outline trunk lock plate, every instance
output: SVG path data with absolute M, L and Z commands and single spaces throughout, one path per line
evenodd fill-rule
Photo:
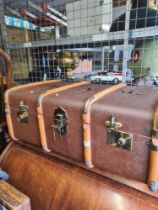
M 110 120 L 105 122 L 105 124 L 107 128 L 107 144 L 109 144 L 113 146 L 113 147 L 117 147 L 123 149 L 131 151 L 132 150 L 132 146 L 133 134 L 120 131 L 117 130 L 120 128 L 122 128 L 122 123 L 116 121 L 115 117 L 111 117 L 111 119 Z
M 24 123 L 29 123 L 29 117 L 28 108 L 29 110 L 28 105 L 27 107 L 24 103 L 24 101 L 20 101 L 19 103 L 19 107 L 17 113 L 17 117 L 19 122 Z
M 52 125 L 53 131 L 53 132 L 56 131 L 60 136 L 60 137 L 65 134 L 67 134 L 67 130 L 68 120 L 67 114 L 65 110 L 63 108 L 59 107 L 60 108 L 55 109 L 54 114 L 54 125 Z M 55 137 L 55 132 L 54 135 Z

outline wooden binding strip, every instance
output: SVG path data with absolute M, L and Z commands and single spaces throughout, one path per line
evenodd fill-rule
M 87 84 L 89 84 L 89 82 L 85 81 L 81 81 L 83 82 L 79 82 L 70 84 L 57 88 L 50 90 L 40 95 L 40 97 L 38 99 L 38 105 L 37 109 L 38 115 L 38 119 L 40 132 L 41 142 L 42 147 L 44 151 L 48 152 L 52 151 L 48 148 L 47 142 L 45 126 L 44 121 L 44 115 L 43 111 L 42 104 L 44 98 L 51 94 L 57 93 L 65 90 L 69 90 L 68 89 L 80 86 Z
M 104 96 L 121 88 L 127 85 L 124 83 L 120 83 L 120 84 L 113 86 L 110 87 L 94 95 L 87 100 L 84 107 L 83 118 L 83 137 L 84 153 L 84 157 L 85 163 L 88 168 L 92 168 L 94 167 L 92 163 L 92 159 L 91 142 L 91 108 L 92 104 Z
M 158 107 L 157 107 L 154 113 L 153 130 L 152 139 L 152 143 L 150 147 L 149 169 L 148 174 L 148 181 L 149 189 L 152 191 L 157 191 L 158 189 Z
M 9 101 L 9 96 L 11 92 L 19 90 L 25 88 L 27 88 L 40 85 L 47 84 L 60 82 L 60 80 L 51 80 L 49 81 L 43 81 L 32 83 L 27 84 L 13 87 L 9 89 L 5 92 L 5 105 L 6 119 L 8 127 L 8 130 L 10 135 L 13 140 L 18 141 L 18 140 L 15 136 L 12 122 L 11 113 L 11 109 Z

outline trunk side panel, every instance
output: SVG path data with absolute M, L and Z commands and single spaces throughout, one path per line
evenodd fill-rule
M 146 144 L 151 142 L 150 136 L 149 132 L 145 132 L 146 128 L 152 128 L 153 116 L 153 111 L 158 103 L 158 91 L 153 88 L 141 87 L 127 87 L 115 92 L 101 99 L 92 106 L 92 115 L 91 119 L 92 123 L 91 133 L 92 137 L 92 151 L 93 159 L 92 161 L 95 167 L 112 172 L 119 175 L 145 182 L 147 177 L 148 165 L 149 152 L 149 148 Z M 105 121 L 109 120 L 113 115 L 116 119 L 116 121 L 123 123 L 123 127 L 119 129 L 121 131 L 134 134 L 132 144 L 132 151 L 129 151 L 118 148 L 112 146 L 107 144 L 107 128 L 105 125 Z
M 17 91 L 13 91 L 9 96 L 9 99 L 12 112 L 11 116 L 13 124 L 13 127 L 15 135 L 18 139 L 22 139 L 22 140 L 33 144 L 40 145 L 41 145 L 40 140 L 39 129 L 37 117 L 37 100 L 41 93 L 46 91 L 52 89 L 65 85 L 69 84 L 68 83 L 60 82 L 58 83 L 34 86 L 33 87 L 25 88 L 25 87 Z M 19 103 L 22 99 L 26 105 L 30 108 L 28 109 L 29 115 L 29 122 L 28 124 L 24 123 L 20 123 L 17 118 L 17 113 L 19 105 Z
M 148 166 L 149 149 L 146 145 L 151 141 L 149 133 L 144 130 L 147 128 L 151 128 L 153 120 L 153 111 L 157 104 L 158 100 L 158 96 L 157 89 L 145 87 L 125 87 L 104 97 L 92 105 L 91 120 L 92 125 L 91 129 L 92 141 L 92 161 L 95 166 L 96 167 L 102 170 L 107 171 L 129 178 L 144 182 L 146 181 Z M 65 91 L 47 98 L 44 100 L 43 105 L 44 113 L 48 113 L 44 117 L 46 127 L 46 131 L 48 143 L 48 148 L 56 152 L 76 160 L 83 161 L 83 135 L 82 120 L 83 108 L 86 100 L 96 93 L 108 87 L 104 85 L 95 85 L 89 84 L 84 87 L 80 87 Z M 132 151 L 128 151 L 112 147 L 111 145 L 107 145 L 107 129 L 105 126 L 105 121 L 110 119 L 111 116 L 115 116 L 117 120 L 123 124 L 123 128 L 120 129 L 121 131 L 128 132 L 133 134 Z M 54 110 L 60 106 L 67 111 L 68 119 L 68 133 L 60 138 L 56 132 L 56 139 L 54 139 L 52 126 L 53 124 L 53 116 Z
M 64 91 L 58 94 L 49 96 L 45 98 L 43 102 L 44 118 L 45 123 L 46 127 L 46 131 L 48 146 L 48 148 L 56 152 L 71 158 L 78 160 L 83 161 L 83 126 L 82 117 L 84 105 L 86 100 L 93 95 L 98 92 L 104 89 L 108 88 L 108 86 L 102 85 L 95 85 L 89 84 L 81 87 L 72 88 L 72 89 Z M 59 134 L 55 131 L 56 140 L 54 138 L 52 125 L 54 124 L 53 114 L 55 109 L 59 108 L 57 107 L 61 107 L 66 110 L 68 118 L 68 133 L 60 138 Z

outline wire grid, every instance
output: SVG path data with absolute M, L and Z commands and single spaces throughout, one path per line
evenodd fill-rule
M 6 20 L 7 39 L 7 47 L 9 51 L 12 62 L 13 80 L 18 84 L 30 82 L 60 78 L 65 79 L 87 79 L 97 83 L 107 82 L 111 81 L 107 76 L 107 71 L 113 79 L 119 78 L 119 74 L 123 77 L 124 81 L 131 84 L 142 85 L 158 85 L 158 72 L 157 68 L 158 64 L 158 41 L 157 37 L 158 13 L 158 1 L 148 0 L 131 0 L 82 0 L 78 1 L 68 0 L 56 0 L 42 1 L 38 0 L 26 1 L 16 1 L 6 0 L 4 4 Z

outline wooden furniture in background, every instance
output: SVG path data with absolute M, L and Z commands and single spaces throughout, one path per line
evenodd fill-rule
M 2 180 L 0 180 L 0 204 L 4 206 L 7 210 L 31 210 L 30 201 L 30 199 L 25 195 L 19 191 L 17 189 L 6 182 Z

